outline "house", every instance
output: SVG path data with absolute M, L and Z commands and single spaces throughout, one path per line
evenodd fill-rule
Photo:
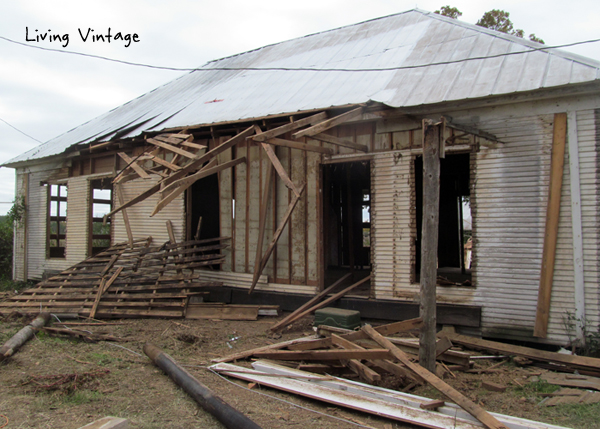
M 588 328 L 598 326 L 600 313 L 599 228 L 600 63 L 556 49 L 420 10 L 409 11 L 272 45 L 211 62 L 3 164 L 16 170 L 17 192 L 27 206 L 26 222 L 15 231 L 14 278 L 41 279 L 45 272 L 63 270 L 113 243 L 151 236 L 156 243 L 169 240 L 164 222 L 170 220 L 177 240 L 191 240 L 201 217 L 200 238 L 231 237 L 231 246 L 220 251 L 224 259 L 218 270 L 202 271 L 201 277 L 258 293 L 313 294 L 351 270 L 358 276 L 372 275 L 365 300 L 373 311 L 392 312 L 399 318 L 418 308 L 422 202 L 422 162 L 423 118 L 443 123 L 438 261 L 437 303 L 453 310 L 457 320 L 477 309 L 477 323 L 463 323 L 463 331 L 491 337 L 562 344 L 584 333 L 581 326 L 566 327 L 565 320 L 579 319 Z M 472 220 L 472 265 L 467 270 L 462 253 L 462 201 L 469 198 Z M 110 211 L 109 222 L 103 226 L 103 216 Z

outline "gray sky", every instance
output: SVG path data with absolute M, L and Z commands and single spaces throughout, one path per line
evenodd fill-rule
M 448 3 L 463 12 L 462 21 L 474 23 L 487 11 L 495 8 L 508 11 L 515 26 L 544 39 L 547 45 L 557 45 L 599 38 L 600 0 L 517 0 L 396 1 L 382 0 L 305 0 L 301 2 L 261 0 L 250 1 L 226 0 L 221 2 L 201 0 L 172 0 L 168 3 L 155 0 L 106 0 L 95 2 L 64 0 L 29 0 L 25 2 L 3 1 L 0 7 L 0 35 L 30 45 L 104 56 L 126 61 L 173 67 L 198 67 L 209 61 L 297 37 L 416 8 L 433 11 Z M 44 142 L 183 74 L 179 72 L 148 69 L 55 52 L 42 51 L 0 40 L 0 118 L 40 141 Z M 0 121 L 0 164 L 40 144 Z M 111 33 L 138 34 L 140 41 L 128 47 L 122 41 L 107 43 L 82 42 L 77 30 L 93 29 L 95 34 L 105 33 L 110 26 Z M 0 215 L 6 212 L 14 198 L 14 170 L 0 167 Z M 63 49 L 64 42 L 26 42 L 26 27 L 31 38 L 40 33 L 59 35 L 69 34 L 69 45 Z M 566 49 L 600 61 L 600 41 Z

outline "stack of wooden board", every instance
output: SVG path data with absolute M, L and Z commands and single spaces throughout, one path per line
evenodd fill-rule
M 57 314 L 65 314 L 99 318 L 144 317 L 184 317 L 188 295 L 201 293 L 206 286 L 220 286 L 221 282 L 207 282 L 198 280 L 197 268 L 222 264 L 223 260 L 219 250 L 227 247 L 228 238 L 218 238 L 177 243 L 170 241 L 159 246 L 153 245 L 150 238 L 129 243 L 118 244 L 30 288 L 0 304 L 0 314 L 7 314 L 14 311 L 25 313 L 37 313 L 45 311 Z

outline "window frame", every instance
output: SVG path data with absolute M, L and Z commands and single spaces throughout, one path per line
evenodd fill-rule
M 54 184 L 47 184 L 47 216 L 46 239 L 46 249 L 47 259 L 66 259 L 66 252 L 68 205 L 68 187 L 66 183 L 56 183 Z M 52 223 L 56 221 L 56 233 L 52 232 Z M 54 203 L 56 206 L 56 215 L 52 215 Z M 61 208 L 64 203 L 64 216 L 61 216 Z M 56 187 L 56 195 L 52 195 L 53 187 Z M 61 233 L 61 224 L 64 225 L 64 233 Z M 52 240 L 56 240 L 56 246 L 52 246 Z M 64 246 L 59 246 L 62 240 Z

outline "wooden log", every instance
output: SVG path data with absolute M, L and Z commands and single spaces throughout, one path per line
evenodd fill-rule
M 436 338 L 436 297 L 438 234 L 439 222 L 440 176 L 440 160 L 439 156 L 440 138 L 440 126 L 433 125 L 433 121 L 426 119 L 423 123 L 423 203 L 422 226 L 420 282 L 420 316 L 423 320 L 424 325 L 420 335 L 419 364 L 431 372 L 435 374 Z
M 12 355 L 24 344 L 33 337 L 36 332 L 48 323 L 51 317 L 49 313 L 40 313 L 38 317 L 29 324 L 23 328 L 7 341 L 0 349 L 0 362 Z
M 410 361 L 406 355 L 393 344 L 376 331 L 369 325 L 365 325 L 362 329 L 375 341 L 380 345 L 388 349 L 392 354 L 396 358 L 412 371 L 443 394 L 460 406 L 483 424 L 490 429 L 507 429 L 507 427 L 500 422 L 486 411 L 426 369 Z
M 226 427 L 232 429 L 261 429 L 258 425 L 225 402 L 218 397 L 186 370 L 178 365 L 174 359 L 152 344 L 146 343 L 143 349 L 145 354 L 160 368 L 171 377 L 174 382 L 183 389 L 205 410 L 210 413 Z
M 536 317 L 534 328 L 534 337 L 546 338 L 549 317 L 554 267 L 558 237 L 558 226 L 560 215 L 560 205 L 565 155 L 567 123 L 567 114 L 558 112 L 554 117 L 553 141 L 552 148 L 550 179 L 545 231 L 537 306 Z

